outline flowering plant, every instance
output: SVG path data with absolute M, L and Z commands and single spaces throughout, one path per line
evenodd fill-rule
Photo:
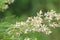
M 0 12 L 2 9 L 2 11 L 7 9 L 8 8 L 8 4 L 10 4 L 14 2 L 14 0 L 0 0 Z
M 33 32 L 40 32 L 38 33 L 42 32 L 46 34 L 46 35 L 50 35 L 52 33 L 51 28 L 53 28 L 60 27 L 60 14 L 58 14 L 54 11 L 52 10 L 48 12 L 43 14 L 43 13 L 40 9 L 40 12 L 36 14 L 38 15 L 33 17 L 28 17 L 28 19 L 26 21 L 16 22 L 16 24 L 11 24 L 9 28 L 6 30 L 8 31 L 6 31 L 9 36 L 11 36 L 11 39 L 16 40 L 20 40 L 21 33 L 22 34 L 27 34 Z M 23 39 L 25 40 L 34 40 L 32 39 L 27 37 L 25 38 Z M 37 40 L 37 38 L 33 39 L 36 40 Z

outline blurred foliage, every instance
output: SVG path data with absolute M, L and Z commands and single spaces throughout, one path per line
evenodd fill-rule
M 13 14 L 17 15 L 18 16 L 19 16 L 23 14 L 25 14 L 29 16 L 34 15 L 35 15 L 36 12 L 40 10 L 46 11 L 49 10 L 53 9 L 54 10 L 58 12 L 60 11 L 60 7 L 59 9 L 60 5 L 60 1 L 58 0 L 15 0 L 15 2 L 14 3 L 10 5 L 10 9 L 13 10 Z
M 36 12 L 40 10 L 43 10 L 45 12 L 52 9 L 55 10 L 55 11 L 60 12 L 60 0 L 16 0 L 14 1 L 15 2 L 9 5 L 9 8 L 3 12 L 2 13 L 0 12 L 1 15 L 6 15 L 7 13 L 5 12 L 10 11 L 10 14 L 15 15 L 15 16 L 21 16 L 21 15 L 32 16 L 32 15 L 35 15 Z M 2 3 L 4 3 L 4 1 Z M 0 5 L 0 6 L 2 6 Z M 9 13 L 8 14 L 9 15 Z M 1 1 L 0 2 L 1 2 Z M 0 3 L 1 4 L 1 3 Z M 3 5 L 3 4 L 2 4 Z

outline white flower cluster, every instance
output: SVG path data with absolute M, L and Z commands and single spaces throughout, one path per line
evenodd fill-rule
M 0 0 L 0 10 L 6 10 L 8 8 L 8 4 L 10 4 L 14 2 L 14 0 Z
M 14 34 L 12 33 L 16 33 L 16 35 L 19 35 L 23 33 L 26 34 L 29 32 L 42 32 L 48 35 L 52 33 L 51 29 L 50 28 L 50 27 L 55 28 L 56 27 L 60 27 L 60 14 L 58 14 L 54 11 L 52 10 L 44 14 L 43 13 L 41 10 L 38 14 L 37 12 L 37 16 L 32 17 L 28 17 L 28 18 L 25 22 L 21 21 L 22 22 L 16 22 L 16 24 L 12 24 L 11 27 L 8 28 L 7 31 L 9 35 Z M 28 38 L 27 40 L 29 40 Z
M 55 12 L 56 11 L 51 10 L 51 11 L 44 14 L 45 18 L 44 16 L 44 21 L 48 23 L 47 25 L 49 25 L 49 27 L 54 27 L 52 28 L 59 27 L 60 27 L 60 14 Z
M 13 0 L 6 0 L 5 2 L 9 4 L 13 3 L 15 1 Z

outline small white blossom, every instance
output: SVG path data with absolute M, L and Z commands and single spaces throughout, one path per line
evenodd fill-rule
M 54 28 L 55 28 L 59 26 L 59 24 L 53 22 L 53 23 L 49 25 Z
M 26 24 L 26 23 L 21 21 L 20 24 L 20 25 L 25 26 Z
M 33 18 L 32 17 L 28 17 L 28 18 L 26 22 L 32 22 L 33 20 Z
M 36 31 L 36 29 L 34 28 L 32 28 L 32 31 Z
M 8 5 L 4 5 L 3 8 L 4 9 L 6 10 L 8 7 Z
M 26 38 L 23 40 L 30 40 L 30 38 Z
M 47 36 L 48 35 L 52 33 L 52 31 L 46 31 Z
M 26 29 L 24 33 L 28 33 L 29 29 Z
M 10 4 L 14 2 L 14 0 L 7 0 L 7 4 L 8 3 Z
M 17 27 L 20 26 L 20 22 L 16 22 L 15 26 Z
M 56 18 L 58 20 L 60 20 L 60 15 L 57 15 Z
M 39 14 L 38 12 L 37 15 L 39 17 L 43 16 L 40 14 L 44 13 L 40 10 Z

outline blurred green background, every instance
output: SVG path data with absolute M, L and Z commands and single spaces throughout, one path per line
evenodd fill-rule
M 54 9 L 52 10 L 54 10 L 58 12 L 60 12 L 60 0 L 15 0 L 15 2 L 14 3 L 10 5 L 9 10 L 10 10 L 14 13 L 11 13 L 17 16 L 21 16 L 23 14 L 30 16 L 33 15 L 40 10 L 46 11 Z
M 47 12 L 48 10 L 52 10 L 52 9 L 56 11 L 58 14 L 60 11 L 60 0 L 15 0 L 14 3 L 10 4 L 8 9 L 4 11 L 5 12 L 0 11 L 0 40 L 10 40 L 6 38 L 9 38 L 6 33 L 5 30 L 10 26 L 6 26 L 12 24 L 10 23 L 15 23 L 17 21 L 24 21 L 28 18 L 26 17 L 37 15 L 35 14 L 41 10 L 44 12 Z M 40 35 L 39 33 L 32 34 L 32 37 L 36 36 L 38 39 L 39 40 L 60 40 L 60 28 L 55 28 L 57 29 L 54 29 L 52 34 L 48 36 L 43 34 Z M 30 33 L 28 36 L 31 35 Z M 38 36 L 38 34 L 39 34 L 39 35 Z
M 14 3 L 10 4 L 8 9 L 3 12 L 0 12 L 0 19 L 2 17 L 14 15 L 16 17 L 26 16 L 24 17 L 29 16 L 37 15 L 35 14 L 41 10 L 44 12 L 49 11 L 47 10 L 52 10 L 52 9 L 58 12 L 60 12 L 60 0 L 15 0 Z

